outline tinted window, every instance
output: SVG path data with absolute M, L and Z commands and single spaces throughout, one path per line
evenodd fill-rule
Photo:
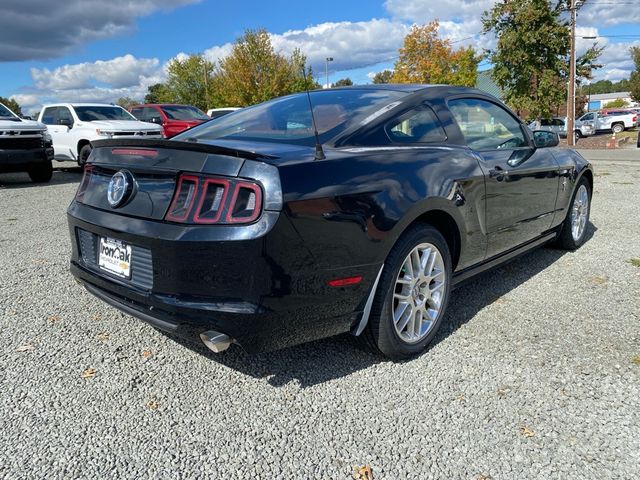
M 205 113 L 194 107 L 190 106 L 174 105 L 169 106 L 165 106 L 161 107 L 162 110 L 169 119 L 176 120 L 208 120 L 209 118 Z
M 57 111 L 57 115 L 56 122 L 63 119 L 63 120 L 67 120 L 73 123 L 73 118 L 71 113 L 67 107 L 58 107 Z
M 422 107 L 404 114 L 388 123 L 385 129 L 392 143 L 424 143 L 441 142 L 447 139 L 445 133 L 433 111 L 427 107 Z
M 112 120 L 137 120 L 129 112 L 118 106 L 74 106 L 74 108 L 78 117 L 81 121 Z
M 175 137 L 177 139 L 193 138 L 206 140 L 227 139 L 285 142 L 313 146 L 315 142 L 308 98 L 306 94 L 297 94 L 275 99 L 255 106 L 236 111 L 233 115 L 225 116 L 197 127 Z M 356 89 L 326 90 L 310 92 L 315 121 L 321 142 L 333 137 L 350 126 L 360 122 L 364 124 L 376 118 L 379 112 L 384 113 L 384 107 L 404 97 L 407 93 L 387 90 Z
M 46 124 L 47 125 L 55 125 L 56 123 L 57 107 L 47 107 L 44 111 L 42 117 L 42 123 Z
M 143 120 L 143 116 L 142 115 L 143 109 L 139 107 L 138 108 L 134 108 L 131 110 L 131 114 L 139 120 Z
M 233 112 L 235 110 L 217 110 L 219 111 L 215 111 L 211 112 L 210 118 L 213 119 L 218 118 L 225 115 Z
M 489 101 L 478 99 L 455 99 L 448 102 L 449 107 L 461 131 L 468 146 L 473 149 L 478 150 L 511 149 L 529 145 L 519 122 L 507 110 Z
M 150 107 L 145 107 L 144 106 L 142 115 L 143 117 L 143 121 L 147 122 L 151 122 L 155 119 L 156 123 L 162 123 L 162 118 L 160 113 L 156 108 Z

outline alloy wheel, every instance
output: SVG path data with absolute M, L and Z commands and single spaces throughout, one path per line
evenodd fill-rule
M 574 241 L 578 242 L 584 233 L 588 221 L 589 205 L 589 195 L 586 187 L 583 183 L 579 188 L 575 196 L 572 208 L 571 221 L 572 228 L 571 229 L 572 236 Z
M 412 249 L 405 259 L 403 263 L 395 283 L 393 295 L 393 322 L 396 332 L 402 341 L 409 344 L 420 342 L 432 329 L 441 312 L 445 293 L 446 279 L 446 272 L 443 258 L 439 250 L 433 245 L 429 243 L 421 243 Z

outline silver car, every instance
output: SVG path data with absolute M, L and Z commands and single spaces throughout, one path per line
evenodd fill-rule
M 530 123 L 529 126 L 532 130 L 543 130 L 552 131 L 558 134 L 562 139 L 567 137 L 566 117 L 553 117 L 550 119 L 542 119 L 539 128 L 536 124 L 536 121 Z M 585 137 L 596 134 L 591 124 L 583 122 L 579 120 L 575 120 L 574 129 L 576 140 Z

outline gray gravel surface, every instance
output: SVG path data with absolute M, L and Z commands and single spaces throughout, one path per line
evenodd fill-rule
M 248 356 L 236 347 L 217 357 L 200 347 L 180 344 L 141 322 L 116 311 L 83 291 L 68 274 L 69 241 L 64 212 L 80 180 L 79 170 L 56 170 L 51 184 L 35 186 L 23 174 L 0 177 L 0 478 L 265 478 L 269 479 L 352 478 L 355 467 L 371 465 L 375 479 L 628 479 L 640 477 L 640 269 L 628 261 L 640 257 L 640 154 L 629 152 L 614 161 L 595 160 L 596 184 L 589 241 L 575 254 L 544 248 L 483 276 L 453 292 L 446 326 L 429 352 L 407 363 L 389 363 L 360 349 L 348 335 L 259 356 Z M 81 376 L 89 367 L 96 370 L 91 378 Z

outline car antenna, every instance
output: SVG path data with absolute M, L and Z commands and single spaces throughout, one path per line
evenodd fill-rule
M 311 98 L 308 86 L 306 71 L 304 63 L 302 66 L 302 74 L 303 74 L 305 90 L 307 97 L 310 109 L 311 116 L 315 139 L 315 160 L 322 160 L 326 159 L 320 140 L 315 120 Z

